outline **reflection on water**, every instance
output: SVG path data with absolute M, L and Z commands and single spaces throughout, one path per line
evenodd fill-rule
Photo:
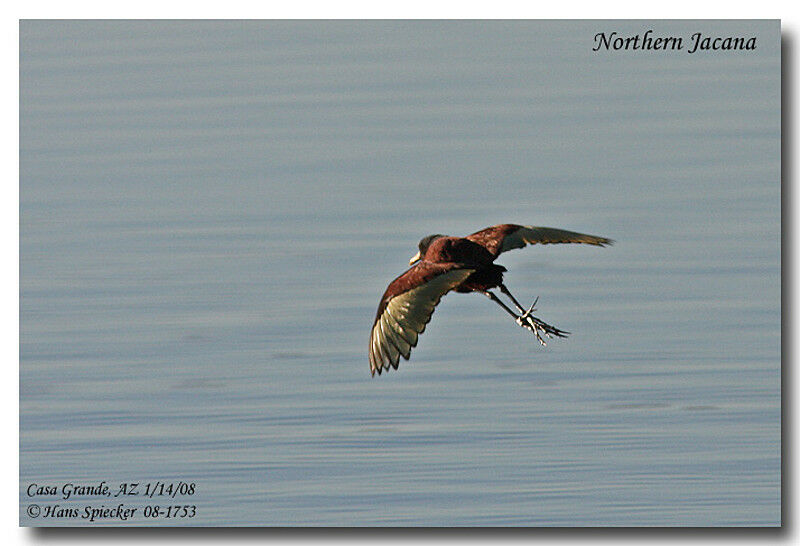
M 83 523 L 29 518 L 27 483 L 191 481 L 197 484 L 195 525 L 774 525 L 780 522 L 780 117 L 778 23 L 701 23 L 708 33 L 757 33 L 759 50 L 745 54 L 595 54 L 588 46 L 600 23 L 455 22 L 25 22 L 21 23 L 21 154 L 20 515 L 23 525 Z M 538 247 L 502 256 L 510 288 L 523 299 L 538 297 L 542 318 L 574 333 L 543 348 L 482 297 L 446 296 L 409 362 L 379 379 L 369 376 L 366 341 L 380 294 L 428 232 L 462 235 L 499 222 L 536 223 L 616 238 L 615 247 Z M 664 32 L 688 32 L 689 23 L 657 23 Z M 641 23 L 613 23 L 619 31 L 638 32 Z

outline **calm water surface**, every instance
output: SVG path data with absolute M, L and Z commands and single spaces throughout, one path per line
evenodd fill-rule
M 197 494 L 159 503 L 197 504 L 197 517 L 182 521 L 135 517 L 126 524 L 265 525 L 777 525 L 780 521 L 780 73 L 778 23 L 436 22 L 22 22 L 20 29 L 20 307 L 20 518 L 23 525 L 76 525 L 85 520 L 29 518 L 27 484 L 195 481 Z M 383 377 L 370 378 L 366 342 L 379 297 L 389 280 L 404 270 L 419 238 L 432 232 L 462 235 L 501 221 L 548 225 L 603 235 L 618 240 L 614 247 L 537 246 L 503 255 L 509 287 L 526 302 L 540 295 L 539 317 L 574 333 L 543 348 L 484 297 L 458 294 L 445 297 L 410 361 Z M 592 37 L 599 31 L 642 32 L 651 27 L 664 34 L 757 35 L 756 52 L 701 53 L 591 52 Z M 40 506 L 116 505 L 119 500 L 38 498 Z

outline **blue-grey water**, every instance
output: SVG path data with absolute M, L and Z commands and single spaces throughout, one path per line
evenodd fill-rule
M 20 30 L 20 520 L 23 525 L 89 525 L 85 519 L 44 517 L 46 507 L 139 506 L 127 525 L 779 525 L 780 521 L 780 58 L 778 22 L 480 22 L 22 21 Z M 502 222 L 552 226 L 612 237 L 618 243 L 607 249 L 578 245 L 537 246 L 502 255 L 508 286 L 525 303 L 539 295 L 538 316 L 574 334 L 544 347 L 479 294 L 445 296 L 409 361 L 382 377 L 370 377 L 366 342 L 380 295 L 428 233 L 466 234 Z M 591 51 L 596 32 L 642 33 L 651 28 L 663 35 L 757 36 L 756 51 Z M 28 485 L 98 484 L 195 482 L 194 496 L 144 498 L 28 496 Z M 143 506 L 196 505 L 195 518 L 143 518 Z

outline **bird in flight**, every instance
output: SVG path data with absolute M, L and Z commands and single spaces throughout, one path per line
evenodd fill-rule
M 493 263 L 502 252 L 524 247 L 528 244 L 583 243 L 602 247 L 613 243 L 611 239 L 553 228 L 504 224 L 489 227 L 463 238 L 434 234 L 421 239 L 418 246 L 419 250 L 409 263 L 412 267 L 391 282 L 382 296 L 370 334 L 369 355 L 371 374 L 392 368 L 397 369 L 400 356 L 407 360 L 441 298 L 451 290 L 464 293 L 477 292 L 488 297 L 514 318 L 518 325 L 532 332 L 542 345 L 547 345 L 543 337 L 565 337 L 570 334 L 532 316 L 538 297 L 526 311 L 503 283 L 504 267 Z M 492 289 L 497 288 L 510 299 L 516 312 L 503 302 Z

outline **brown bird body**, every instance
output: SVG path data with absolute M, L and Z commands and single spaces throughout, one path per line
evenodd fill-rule
M 492 263 L 502 252 L 529 244 L 580 243 L 603 246 L 613 243 L 610 239 L 552 228 L 502 224 L 484 229 L 463 238 L 438 235 L 425 236 L 419 243 L 419 252 L 410 262 L 413 266 L 390 283 L 381 299 L 370 336 L 369 359 L 372 374 L 398 366 L 400 355 L 408 361 L 411 349 L 415 346 L 441 297 L 451 290 L 459 292 L 479 292 L 489 297 L 515 318 L 518 324 L 533 332 L 541 343 L 545 344 L 540 332 L 548 336 L 566 337 L 567 332 L 555 328 L 530 315 L 534 306 L 525 311 L 502 283 L 505 267 Z M 498 288 L 509 297 L 520 314 L 515 313 L 489 290 Z

